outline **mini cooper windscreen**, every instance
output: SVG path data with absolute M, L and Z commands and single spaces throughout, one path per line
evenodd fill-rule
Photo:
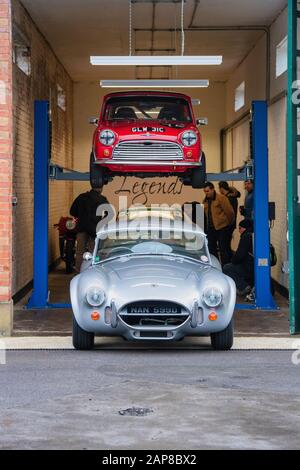
M 169 123 L 178 124 L 182 123 L 182 128 L 187 123 L 193 122 L 192 121 L 191 113 L 188 101 L 181 98 L 176 99 L 172 98 L 162 97 L 133 96 L 127 97 L 111 98 L 106 105 L 103 118 L 108 121 L 126 121 L 130 120 L 135 121 L 145 121 L 145 127 L 147 127 L 147 122 L 151 128 L 152 127 L 149 122 L 150 120 L 160 121 L 165 125 Z M 144 124 L 141 129 L 137 128 L 133 128 L 133 132 L 143 131 Z M 155 132 L 164 132 L 164 128 L 158 129 Z

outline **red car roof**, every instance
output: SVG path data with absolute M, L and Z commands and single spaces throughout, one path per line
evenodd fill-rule
M 172 97 L 183 98 L 188 100 L 192 99 L 187 95 L 184 94 L 173 92 L 149 91 L 126 91 L 122 92 L 116 92 L 105 95 L 103 99 L 106 100 L 112 97 L 123 96 L 159 96 Z

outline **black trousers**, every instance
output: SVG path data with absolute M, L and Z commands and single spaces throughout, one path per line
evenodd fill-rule
M 252 286 L 252 284 L 251 279 L 249 274 L 245 269 L 243 265 L 239 264 L 235 264 L 229 263 L 224 266 L 223 269 L 224 274 L 225 274 L 233 279 L 236 285 L 237 289 L 241 291 L 245 289 L 248 285 Z
M 232 227 L 225 227 L 225 228 L 218 230 L 213 229 L 209 228 L 207 232 L 208 243 L 209 253 L 219 258 L 220 254 L 220 259 L 222 266 L 230 262 L 232 257 L 231 243 L 232 235 Z

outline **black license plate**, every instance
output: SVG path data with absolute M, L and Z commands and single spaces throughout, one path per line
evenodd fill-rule
M 132 314 L 145 314 L 145 315 L 149 314 L 168 315 L 177 314 L 181 314 L 181 307 L 179 306 L 171 306 L 173 307 L 165 306 L 167 307 L 161 306 L 144 306 L 138 305 L 140 306 L 128 306 L 127 309 L 127 313 Z

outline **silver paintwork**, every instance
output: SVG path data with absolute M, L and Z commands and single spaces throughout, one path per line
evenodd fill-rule
M 73 312 L 78 323 L 82 329 L 100 336 L 121 336 L 129 340 L 162 340 L 167 341 L 178 340 L 186 336 L 206 336 L 212 333 L 224 330 L 228 325 L 233 315 L 236 299 L 236 288 L 233 280 L 222 273 L 220 264 L 216 258 L 210 256 L 207 263 L 169 254 L 146 254 L 123 255 L 95 263 L 97 244 L 109 230 L 102 230 L 97 236 L 93 261 L 84 261 L 81 273 L 72 279 L 70 288 Z M 175 303 L 181 306 L 181 313 L 170 317 L 182 318 L 182 323 L 178 325 L 162 324 L 149 326 L 144 324 L 129 325 L 124 317 L 127 311 L 126 306 L 131 303 L 142 302 L 147 303 L 147 301 L 157 301 L 158 305 L 167 302 Z M 217 287 L 222 291 L 223 299 L 220 306 L 212 309 L 206 306 L 202 298 L 203 290 L 208 287 Z M 91 286 L 103 289 L 106 295 L 106 302 L 98 308 L 89 306 L 86 301 L 86 291 Z M 105 323 L 105 307 L 111 307 L 113 313 L 110 323 Z M 208 319 L 208 315 L 212 310 L 218 313 L 218 320 L 213 322 Z M 96 310 L 100 312 L 101 318 L 97 321 L 93 321 L 89 315 Z M 195 231 L 200 234 L 204 234 L 197 226 L 192 226 L 184 231 Z M 119 230 L 125 222 L 120 220 L 110 230 Z M 150 314 L 151 319 L 155 316 L 158 320 L 163 316 Z M 174 222 L 174 230 L 181 230 Z

